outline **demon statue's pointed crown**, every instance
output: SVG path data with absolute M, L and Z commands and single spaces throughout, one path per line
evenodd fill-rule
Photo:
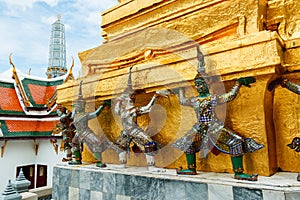
M 132 88 L 132 77 L 131 79 L 132 74 L 132 70 L 133 66 L 131 66 L 129 70 L 129 73 L 127 85 L 123 93 L 123 94 L 127 94 L 129 95 L 134 94 L 134 90 Z
M 196 85 L 198 84 L 196 83 L 205 82 L 205 80 L 208 76 L 208 74 L 206 72 L 204 58 L 204 56 L 200 50 L 200 49 L 199 45 L 196 45 L 197 53 L 197 57 L 198 63 L 197 72 L 198 72 L 194 79 L 195 86 Z
M 78 99 L 76 101 L 74 105 L 79 108 L 84 108 L 86 103 L 87 102 L 83 99 L 82 90 L 82 85 L 83 81 L 81 81 L 79 85 Z

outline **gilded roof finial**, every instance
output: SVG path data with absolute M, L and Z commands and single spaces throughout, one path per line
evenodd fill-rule
M 13 72 L 16 72 L 16 68 L 12 61 L 11 57 L 12 55 L 12 54 L 11 52 L 9 56 L 9 61 L 13 68 Z
M 74 57 L 72 55 L 72 63 L 70 68 L 70 72 L 72 72 L 72 68 L 74 67 Z
M 72 63 L 70 68 L 69 73 L 66 78 L 64 82 L 67 82 L 69 80 L 74 80 L 73 72 L 74 62 L 74 58 L 72 55 Z
M 13 77 L 12 77 L 15 81 L 17 85 L 17 86 L 19 89 L 21 96 L 26 107 L 29 107 L 30 106 L 30 102 L 29 97 L 27 99 L 27 96 L 25 94 L 24 88 L 23 88 L 20 80 L 17 74 L 16 68 L 12 61 L 11 57 L 12 55 L 12 53 L 10 53 L 9 57 L 9 61 L 12 66 Z
M 61 18 L 60 12 L 59 11 L 57 17 L 59 21 Z

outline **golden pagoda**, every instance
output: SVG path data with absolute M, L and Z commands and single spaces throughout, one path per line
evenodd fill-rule
M 162 89 L 173 89 L 179 87 L 188 87 L 190 96 L 194 94 L 193 81 L 196 74 L 197 58 L 195 44 L 199 44 L 205 56 L 206 72 L 213 77 L 213 83 L 211 89 L 216 93 L 228 90 L 237 78 L 251 76 L 256 77 L 256 83 L 250 88 L 241 88 L 239 95 L 233 102 L 220 109 L 219 115 L 224 118 L 225 125 L 244 137 L 251 137 L 266 147 L 245 157 L 245 171 L 251 173 L 258 173 L 265 176 L 269 176 L 275 173 L 280 169 L 283 171 L 300 172 L 299 158 L 300 154 L 287 147 L 293 138 L 300 135 L 300 109 L 299 96 L 279 86 L 273 91 L 267 91 L 268 83 L 281 75 L 297 82 L 299 77 L 300 61 L 299 57 L 300 47 L 300 1 L 267 0 L 263 1 L 259 0 L 246 1 L 238 0 L 203 0 L 197 1 L 185 0 L 181 1 L 165 0 L 120 0 L 119 4 L 102 13 L 102 30 L 103 44 L 79 53 L 82 66 L 82 77 L 76 80 L 67 82 L 58 87 L 57 94 L 57 102 L 71 108 L 72 103 L 76 100 L 79 83 L 83 81 L 83 97 L 88 101 L 87 108 L 91 111 L 105 100 L 115 98 L 124 90 L 130 66 L 134 66 L 132 73 L 133 89 L 138 91 L 136 105 L 145 105 L 152 96 L 154 91 Z M 170 144 L 192 127 L 196 119 L 193 111 L 180 106 L 175 94 L 168 97 L 157 100 L 158 108 L 153 110 L 156 114 L 138 118 L 138 124 L 149 132 L 154 139 L 162 144 L 162 152 L 157 154 L 157 164 L 162 167 L 175 168 L 185 164 L 184 155 L 171 148 Z M 111 112 L 111 108 L 107 107 L 98 119 L 89 124 L 97 134 L 105 134 L 111 141 L 115 141 L 121 130 L 118 120 Z M 209 154 L 207 159 L 197 159 L 197 170 L 217 172 L 231 172 L 230 156 Z M 104 161 L 110 163 L 118 163 L 118 157 L 115 152 L 108 150 L 103 154 Z M 130 156 L 129 165 L 141 165 L 145 163 L 142 156 Z M 85 161 L 91 161 L 92 157 L 89 151 L 85 149 L 83 157 Z

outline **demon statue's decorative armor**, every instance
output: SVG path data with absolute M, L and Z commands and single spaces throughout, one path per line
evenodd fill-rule
M 120 116 L 123 129 L 120 134 L 115 143 L 118 148 L 119 158 L 120 163 L 122 167 L 125 167 L 127 162 L 127 158 L 126 154 L 130 152 L 130 145 L 132 141 L 133 145 L 133 151 L 137 150 L 144 153 L 146 156 L 148 168 L 149 171 L 156 170 L 160 169 L 155 167 L 155 163 L 154 156 L 158 150 L 157 143 L 152 140 L 151 137 L 146 134 L 143 129 L 139 127 L 136 120 L 138 116 L 143 115 L 149 113 L 156 100 L 159 95 L 165 96 L 169 94 L 165 91 L 159 91 L 155 94 L 147 105 L 142 107 L 135 107 L 133 103 L 134 98 L 134 90 L 132 89 L 131 78 L 131 67 L 130 69 L 128 81 L 127 86 L 121 96 L 115 100 L 115 105 L 114 110 L 115 114 Z
M 248 152 L 253 152 L 262 148 L 263 145 L 256 143 L 253 139 L 247 138 L 243 138 L 236 134 L 231 130 L 224 127 L 222 122 L 218 118 L 214 110 L 217 105 L 229 102 L 235 99 L 241 86 L 244 85 L 250 87 L 250 84 L 255 82 L 255 79 L 251 77 L 238 79 L 230 92 L 219 95 L 212 95 L 209 91 L 209 87 L 206 82 L 207 75 L 205 72 L 203 55 L 200 51 L 199 46 L 197 46 L 198 58 L 199 65 L 198 66 L 198 73 L 194 79 L 194 83 L 199 95 L 194 97 L 185 98 L 183 87 L 179 89 L 178 94 L 179 100 L 181 105 L 193 107 L 198 121 L 193 125 L 192 129 L 187 132 L 183 137 L 179 139 L 172 145 L 180 150 L 185 152 L 188 165 L 188 169 L 182 169 L 177 170 L 177 174 L 197 174 L 196 169 L 196 162 L 195 153 L 201 151 L 206 155 L 210 151 L 216 155 L 217 155 L 221 152 L 231 155 L 232 164 L 235 175 L 234 179 L 256 181 L 259 175 L 255 174 L 243 174 L 243 163 L 242 159 L 244 154 Z
M 96 111 L 88 113 L 85 112 L 85 106 L 86 102 L 82 97 L 82 81 L 80 82 L 78 99 L 73 106 L 72 115 L 73 120 L 72 124 L 76 127 L 75 133 L 76 133 L 72 141 L 73 145 L 73 160 L 68 164 L 81 164 L 81 162 L 77 159 L 81 157 L 81 149 L 79 149 L 77 144 L 85 143 L 94 155 L 95 159 L 97 160 L 96 165 L 98 167 L 105 167 L 106 165 L 102 163 L 102 152 L 108 148 L 112 145 L 111 143 L 103 134 L 98 136 L 88 127 L 88 121 L 97 117 L 101 112 L 106 105 L 111 104 L 107 101 L 105 101 L 104 104 L 99 107 Z
M 71 112 L 67 112 L 69 111 L 64 107 L 62 107 L 60 106 L 57 111 L 57 113 L 60 118 L 58 125 L 61 130 L 61 131 L 63 138 L 64 146 L 64 150 L 66 157 L 65 157 L 61 160 L 64 162 L 71 161 L 72 159 L 72 140 L 75 134 L 75 127 L 71 125 L 72 120 L 73 121 L 71 117 Z M 78 148 L 80 147 L 75 147 Z M 80 160 L 81 162 L 81 159 Z
M 278 78 L 272 81 L 268 86 L 268 90 L 271 91 L 276 87 L 276 85 L 280 84 L 283 88 L 286 88 L 292 92 L 299 95 L 300 93 L 300 85 L 289 80 L 285 78 L 284 80 L 282 77 L 278 77 Z M 286 145 L 297 152 L 300 152 L 300 139 L 299 137 L 295 137 L 290 144 Z M 298 181 L 300 181 L 300 173 L 298 173 L 297 180 Z

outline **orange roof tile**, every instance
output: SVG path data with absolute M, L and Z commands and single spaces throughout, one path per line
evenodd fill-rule
M 2 110 L 19 111 L 23 111 L 22 107 L 21 106 L 15 90 L 14 88 L 10 88 L 0 87 L 0 92 L 1 96 L 0 101 L 0 107 Z
M 53 130 L 58 122 L 59 121 L 27 121 L 5 120 L 6 125 L 10 133 L 11 132 L 48 132 Z
M 46 104 L 47 98 L 48 100 L 54 95 L 56 88 L 56 86 L 43 86 L 32 84 L 28 84 L 29 89 L 31 94 L 31 97 L 29 98 L 33 98 L 34 102 L 37 104 Z

